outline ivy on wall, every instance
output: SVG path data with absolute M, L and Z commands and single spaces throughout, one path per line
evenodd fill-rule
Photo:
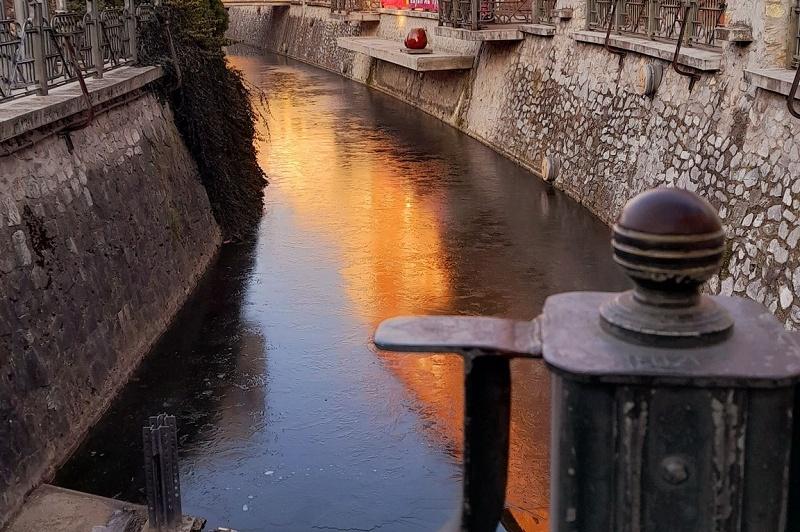
M 214 215 L 227 239 L 246 239 L 254 235 L 262 213 L 263 189 L 267 181 L 257 161 L 254 143 L 256 137 L 255 122 L 261 118 L 251 103 L 252 94 L 241 73 L 227 64 L 223 48 L 227 43 L 224 36 L 228 23 L 227 14 L 220 0 L 166 0 L 153 16 L 145 17 L 139 24 L 139 61 L 144 64 L 162 66 L 167 74 L 161 81 L 160 92 L 169 102 L 174 113 L 178 129 L 195 161 L 209 197 Z

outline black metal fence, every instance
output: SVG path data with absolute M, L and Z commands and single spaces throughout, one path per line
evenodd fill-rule
M 48 16 L 48 6 L 40 0 L 35 0 L 26 6 L 22 14 L 18 6 L 13 18 L 0 19 L 0 101 L 28 94 L 46 95 L 50 88 L 75 80 L 80 76 L 102 77 L 103 72 L 132 62 L 136 59 L 136 18 L 141 11 L 133 7 L 133 0 L 127 0 L 124 8 L 99 9 L 95 0 L 87 0 L 85 12 L 57 10 L 52 16 Z M 2 7 L 3 16 L 7 16 L 11 11 L 4 3 Z
M 381 0 L 330 0 L 330 9 L 332 14 L 345 15 L 358 12 L 365 13 L 376 12 L 381 6 Z
M 716 27 L 722 24 L 725 7 L 725 0 L 588 0 L 588 12 L 587 21 L 589 29 L 606 30 L 610 23 L 612 31 L 619 33 L 639 35 L 652 39 L 678 40 L 685 13 L 687 26 L 685 34 L 686 45 L 714 45 Z M 616 9 L 612 9 L 612 2 L 616 2 Z
M 555 0 L 440 0 L 439 4 L 440 14 L 440 21 L 442 25 L 476 30 L 491 24 L 535 23 L 540 24 L 551 24 L 551 14 L 555 6 Z

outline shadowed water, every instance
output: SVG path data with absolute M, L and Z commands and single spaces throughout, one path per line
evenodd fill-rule
M 133 501 L 143 501 L 141 427 L 148 415 L 167 412 L 178 416 L 184 512 L 209 518 L 209 528 L 224 525 L 243 531 L 274 530 L 434 530 L 448 518 L 460 492 L 461 368 L 458 358 L 387 354 L 375 351 L 369 338 L 381 319 L 400 314 L 479 314 L 528 319 L 537 315 L 549 293 L 586 289 L 619 290 L 627 285 L 609 257 L 609 229 L 572 200 L 474 140 L 411 107 L 335 75 L 275 56 L 231 55 L 231 61 L 268 94 L 269 110 L 258 145 L 260 161 L 270 178 L 257 243 L 227 246 L 177 319 L 56 480 L 63 486 Z M 548 489 L 549 391 L 547 372 L 540 361 L 516 361 L 513 366 L 512 442 L 508 502 L 526 530 L 546 530 Z

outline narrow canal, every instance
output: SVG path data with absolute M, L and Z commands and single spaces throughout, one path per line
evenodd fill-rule
M 403 356 L 376 352 L 369 339 L 381 319 L 400 314 L 455 314 L 534 318 L 549 294 L 569 290 L 625 288 L 625 281 L 610 260 L 609 230 L 575 202 L 472 139 L 403 103 L 327 72 L 274 56 L 236 55 L 230 60 L 267 93 L 269 110 L 259 146 L 260 160 L 270 179 L 257 243 L 225 245 L 217 262 L 175 322 L 55 481 L 63 486 L 132 501 L 144 501 L 140 429 L 147 417 L 165 411 L 178 416 L 184 512 L 209 518 L 209 528 L 228 525 L 241 531 L 376 530 L 383 532 L 436 530 L 454 509 L 460 489 L 461 367 L 456 358 Z M 548 490 L 549 394 L 546 370 L 540 362 L 518 361 L 513 368 L 514 385 L 509 503 L 526 530 L 546 531 Z

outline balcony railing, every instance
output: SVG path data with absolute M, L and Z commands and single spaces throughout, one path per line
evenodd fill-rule
M 46 16 L 43 2 L 35 1 L 28 6 L 28 12 L 19 20 L 6 19 L 0 20 L 0 101 L 28 94 L 46 95 L 50 88 L 87 76 L 102 77 L 103 72 L 132 62 L 136 56 L 135 24 L 131 0 L 125 9 L 113 8 L 98 10 L 94 1 L 88 0 L 85 13 L 58 11 L 51 17 Z M 3 5 L 3 14 L 8 12 Z
M 685 32 L 686 46 L 701 45 L 714 46 L 715 28 L 720 25 L 725 8 L 724 0 L 592 0 L 588 0 L 588 28 L 605 31 L 610 23 L 613 32 L 646 36 L 650 39 L 677 40 L 679 36 L 684 13 L 687 13 L 687 28 Z M 613 1 L 617 1 L 616 10 L 612 10 Z M 613 12 L 614 20 L 608 21 Z
M 368 13 L 373 12 L 377 13 L 378 9 L 382 6 L 380 0 L 330 0 L 330 5 L 331 13 L 342 15 L 345 15 L 356 12 L 364 12 Z
M 551 24 L 551 13 L 555 6 L 555 0 L 440 0 L 439 6 L 440 12 L 440 23 L 449 26 L 476 30 L 491 24 L 537 23 L 542 24 Z

